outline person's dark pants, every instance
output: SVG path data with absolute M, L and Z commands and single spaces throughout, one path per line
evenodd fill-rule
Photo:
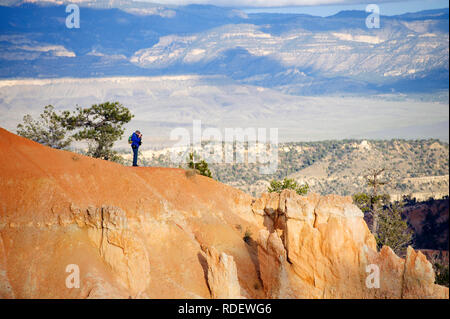
M 132 147 L 133 151 L 133 166 L 137 166 L 138 154 L 138 147 Z

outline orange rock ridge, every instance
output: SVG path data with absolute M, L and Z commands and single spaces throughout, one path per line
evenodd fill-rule
M 424 255 L 409 248 L 406 259 L 398 258 L 388 246 L 377 252 L 375 241 L 363 219 L 361 211 L 353 205 L 350 197 L 309 195 L 303 198 L 292 191 L 284 191 L 280 194 L 264 194 L 258 200 L 236 189 L 202 176 L 191 176 L 181 169 L 129 167 L 68 152 L 49 148 L 10 133 L 0 128 L 0 298 L 448 298 L 448 289 L 434 284 L 434 271 Z M 367 266 L 376 264 L 380 271 L 380 288 L 367 288 Z M 79 266 L 80 286 L 76 288 L 66 286 L 68 265 Z M 247 229 L 253 238 L 248 244 L 242 239 Z

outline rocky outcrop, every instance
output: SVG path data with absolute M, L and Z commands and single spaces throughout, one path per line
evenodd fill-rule
M 219 254 L 214 247 L 205 249 L 206 257 L 208 268 L 207 275 L 208 283 L 211 293 L 211 297 L 215 299 L 242 299 L 240 290 L 241 290 L 238 279 L 236 265 L 232 256 L 230 256 L 223 252 Z
M 309 195 L 301 196 L 287 189 L 280 194 L 271 193 L 255 199 L 237 190 L 202 176 L 188 177 L 183 169 L 125 167 L 117 164 L 45 147 L 0 129 L 0 298 L 448 298 L 448 288 L 435 285 L 433 269 L 422 253 L 409 249 L 406 259 L 398 258 L 388 246 L 377 252 L 376 243 L 358 209 L 349 197 Z M 379 283 L 373 278 L 379 270 Z
M 409 246 L 408 248 L 405 263 L 405 268 L 403 276 L 403 285 L 402 298 L 444 298 L 448 299 L 449 297 L 448 288 L 434 284 L 435 278 L 435 274 L 431 264 L 421 252 L 417 252 Z
M 148 285 L 150 280 L 150 267 L 146 248 L 139 237 L 140 231 L 128 228 L 128 220 L 125 212 L 120 208 L 112 206 L 103 206 L 98 208 L 90 206 L 83 210 L 72 203 L 70 207 L 74 220 L 80 228 L 87 228 L 88 236 L 99 250 L 100 255 L 106 263 L 118 277 L 123 286 L 127 288 L 130 292 L 132 297 L 136 297 L 141 296 Z
M 306 197 L 297 195 L 294 191 L 286 190 L 279 194 L 266 194 L 253 203 L 253 210 L 256 216 L 260 216 L 260 223 L 268 225 L 269 231 L 263 231 L 259 237 L 261 277 L 266 291 L 269 297 L 292 296 L 296 298 L 448 298 L 448 289 L 434 284 L 434 273 L 431 265 L 421 253 L 409 248 L 406 260 L 397 257 L 389 247 L 384 247 L 377 253 L 376 243 L 363 219 L 363 214 L 352 202 L 351 198 L 331 195 L 322 197 L 312 193 Z M 379 271 L 379 284 L 372 284 L 373 275 Z
M 288 270 L 289 266 L 286 257 L 286 251 L 280 238 L 276 232 L 269 233 L 266 229 L 259 232 L 258 243 L 258 255 L 260 270 L 260 274 L 264 289 L 267 298 L 295 298 L 295 295 L 291 288 L 293 287 L 288 274 Z

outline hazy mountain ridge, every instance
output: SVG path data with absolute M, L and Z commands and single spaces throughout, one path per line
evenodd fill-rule
M 366 29 L 365 22 L 366 12 L 348 11 L 326 18 L 295 14 L 246 14 L 233 9 L 196 5 L 179 7 L 117 1 L 112 3 L 119 7 L 105 9 L 103 1 L 93 7 L 81 7 L 81 29 L 68 29 L 64 27 L 66 14 L 63 6 L 43 6 L 26 3 L 15 7 L 0 7 L 0 77 L 84 77 L 182 74 L 189 73 L 206 75 L 219 74 L 244 83 L 274 88 L 290 94 L 326 94 L 338 92 L 369 93 L 398 91 L 402 92 L 419 91 L 432 92 L 438 89 L 448 89 L 448 9 L 389 17 L 381 16 L 381 29 Z
M 13 132 L 25 114 L 38 115 L 45 105 L 52 104 L 59 110 L 72 110 L 77 106 L 88 106 L 105 101 L 118 101 L 130 109 L 136 116 L 127 126 L 127 132 L 139 128 L 145 136 L 144 148 L 153 147 L 158 141 L 165 140 L 165 146 L 169 140 L 170 132 L 176 127 L 192 128 L 193 120 L 202 120 L 202 127 L 233 128 L 279 128 L 279 142 L 296 141 L 311 141 L 352 138 L 387 139 L 394 137 L 409 139 L 435 137 L 448 142 L 448 125 L 449 109 L 447 103 L 436 102 L 435 98 L 448 100 L 448 94 L 443 94 L 439 97 L 429 94 L 422 94 L 413 96 L 398 94 L 374 95 L 368 97 L 336 96 L 293 96 L 273 89 L 236 82 L 225 76 L 178 75 L 174 76 L 141 77 L 76 78 L 10 80 L 0 80 L 0 126 Z M 125 134 L 123 139 L 117 146 L 128 146 Z

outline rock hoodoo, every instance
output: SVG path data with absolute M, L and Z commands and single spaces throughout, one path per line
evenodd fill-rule
M 181 169 L 128 167 L 67 152 L 48 148 L 0 129 L 0 298 L 448 298 L 448 289 L 434 284 L 434 271 L 424 255 L 409 248 L 405 259 L 398 258 L 388 246 L 377 252 L 375 241 L 362 217 L 361 211 L 353 205 L 350 197 L 309 195 L 304 197 L 287 190 L 279 194 L 265 194 L 256 199 L 233 188 L 202 176 L 191 176 Z M 368 269 L 375 265 L 379 271 L 379 288 L 367 288 Z M 67 286 L 69 264 L 79 270 L 79 287 Z M 243 240 L 245 230 L 252 234 L 249 242 Z
M 208 272 L 207 276 L 208 280 L 208 284 L 211 292 L 211 297 L 215 299 L 238 299 L 242 298 L 240 292 L 240 287 L 238 279 L 236 265 L 232 257 L 223 252 L 220 255 L 213 247 L 209 249 L 207 247 L 206 250 L 208 268 Z
M 286 190 L 279 194 L 265 194 L 252 205 L 255 215 L 260 217 L 259 223 L 269 227 L 260 231 L 259 244 L 260 271 L 266 294 L 270 297 L 279 298 L 442 298 L 448 298 L 448 288 L 434 284 L 434 273 L 431 265 L 421 252 L 415 252 L 410 246 L 407 253 L 406 260 L 398 257 L 387 245 L 377 252 L 376 242 L 363 219 L 363 214 L 353 203 L 350 197 L 308 195 L 307 197 L 300 196 L 290 190 Z M 367 281 L 373 266 L 379 270 L 379 287 L 372 287 Z

